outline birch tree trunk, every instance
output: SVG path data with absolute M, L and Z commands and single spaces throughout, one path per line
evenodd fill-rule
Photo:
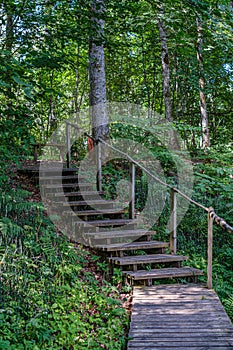
M 197 34 L 198 36 L 196 46 L 198 64 L 199 78 L 199 83 L 200 105 L 201 122 L 202 128 L 202 148 L 205 149 L 210 146 L 210 138 L 209 133 L 208 118 L 206 100 L 204 91 L 205 87 L 204 72 L 203 61 L 202 50 L 203 44 L 202 25 L 201 21 L 199 17 L 198 16 L 196 20 L 197 24 Z
M 94 138 L 97 140 L 100 138 L 107 139 L 109 136 L 109 126 L 107 109 L 106 86 L 105 64 L 104 47 L 104 20 L 103 18 L 105 10 L 104 4 L 104 0 L 91 0 L 91 28 L 89 46 L 89 64 L 90 86 L 90 104 L 92 108 L 91 114 L 92 114 L 92 130 Z

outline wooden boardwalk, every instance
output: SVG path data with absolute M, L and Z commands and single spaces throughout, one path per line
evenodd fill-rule
M 233 350 L 233 327 L 216 293 L 201 286 L 193 284 L 183 285 L 176 284 L 174 285 L 163 285 L 148 287 L 134 287 L 132 314 L 129 336 L 128 350 L 229 350 Z

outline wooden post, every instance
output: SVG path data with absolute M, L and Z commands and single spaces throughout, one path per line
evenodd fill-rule
M 97 147 L 97 169 L 98 185 L 98 190 L 101 191 L 102 191 L 102 147 L 101 142 L 98 142 Z
M 208 256 L 207 275 L 207 285 L 208 289 L 212 289 L 212 269 L 213 251 L 213 219 L 210 215 L 210 213 L 213 209 L 214 208 L 209 208 L 208 217 Z
M 130 171 L 131 177 L 131 192 L 130 196 L 129 217 L 130 219 L 134 219 L 135 215 L 135 164 L 133 163 L 131 163 Z
M 36 144 L 34 146 L 34 161 L 36 161 L 37 163 L 38 159 L 38 150 L 39 146 L 40 145 Z
M 66 141 L 67 145 L 67 168 L 71 167 L 70 166 L 71 156 L 71 149 L 70 134 L 70 126 L 67 122 L 66 125 L 66 137 L 67 141 L 66 139 L 67 143 Z
M 176 254 L 177 250 L 177 193 L 172 189 L 171 188 L 170 197 L 170 246 L 171 254 Z

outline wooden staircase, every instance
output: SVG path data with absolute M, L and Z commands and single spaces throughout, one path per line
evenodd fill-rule
M 104 192 L 96 190 L 96 184 L 88 182 L 83 175 L 78 175 L 78 169 L 72 168 L 62 170 L 54 168 L 40 171 L 40 184 L 41 190 L 48 204 L 47 205 L 64 219 L 72 223 L 69 229 L 73 230 L 77 233 L 77 237 L 82 237 L 82 243 L 87 246 L 96 248 L 102 255 L 105 255 L 111 267 L 119 267 L 122 271 L 126 282 L 132 284 L 142 282 L 150 285 L 156 280 L 179 278 L 188 278 L 197 281 L 198 276 L 204 273 L 200 270 L 185 266 L 186 267 L 182 267 L 182 262 L 187 261 L 189 257 L 170 253 L 170 243 L 156 240 L 156 232 L 143 228 L 137 217 L 130 219 L 127 210 L 121 208 L 119 204 L 114 201 L 104 199 Z

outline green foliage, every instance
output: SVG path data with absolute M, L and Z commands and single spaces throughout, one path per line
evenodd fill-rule
M 66 313 L 60 306 L 52 308 L 53 304 L 64 307 L 65 293 L 62 287 L 69 285 L 72 291 L 70 298 L 76 310 L 77 302 L 74 295 L 80 296 L 85 285 L 92 281 L 92 275 L 85 275 L 82 285 L 77 284 L 77 290 L 68 284 L 81 273 L 71 266 L 77 257 L 64 238 L 60 237 L 46 218 L 41 205 L 26 202 L 27 193 L 17 189 L 18 185 L 9 181 L 10 168 L 5 167 L 6 162 L 16 164 L 20 158 L 32 155 L 31 144 L 35 141 L 45 141 L 61 121 L 75 115 L 79 124 L 88 124 L 88 120 L 83 122 L 80 108 L 88 106 L 88 37 L 90 33 L 90 22 L 89 1 L 62 1 L 56 2 L 11 0 L 2 2 L 0 7 L 1 47 L 0 62 L 0 101 L 1 105 L 0 116 L 0 179 L 1 197 L 0 206 L 1 253 L 3 277 L 3 295 L 12 305 L 4 316 L 3 330 L 7 339 L 0 342 L 0 348 L 43 348 L 46 343 L 46 348 L 69 347 L 71 333 L 78 348 L 100 348 L 101 344 L 94 345 L 96 331 L 103 340 L 103 347 L 117 349 L 118 343 L 105 345 L 106 335 L 101 334 L 95 319 L 90 327 L 86 325 L 86 319 L 82 319 L 83 328 L 89 337 L 74 336 L 74 323 L 79 321 L 68 306 Z M 175 1 L 165 1 L 163 17 L 169 53 L 171 99 L 174 122 L 184 143 L 191 153 L 195 172 L 194 199 L 208 207 L 213 206 L 217 213 L 232 224 L 233 199 L 232 180 L 232 64 L 232 7 L 228 1 Z M 161 65 L 161 45 L 157 23 L 160 16 L 156 2 L 152 7 L 148 1 L 110 1 L 106 2 L 105 35 L 105 52 L 108 100 L 113 101 L 125 101 L 143 105 L 163 115 L 163 79 Z M 191 205 L 179 228 L 179 249 L 188 254 L 193 265 L 203 267 L 206 263 L 206 214 Z M 176 166 L 168 150 L 153 136 L 153 119 L 150 133 L 133 126 L 127 126 L 117 123 L 111 126 L 112 137 L 134 140 L 148 148 L 160 163 L 168 183 L 176 184 Z M 232 293 L 232 237 L 215 227 L 214 250 L 214 279 L 215 287 L 223 300 L 230 300 Z M 201 135 L 198 74 L 196 52 L 197 31 L 196 17 L 202 18 L 203 30 L 203 61 L 211 143 L 211 149 L 203 153 L 199 151 Z M 114 198 L 118 181 L 129 179 L 129 168 L 109 162 L 103 169 L 104 183 L 108 198 Z M 136 183 L 136 210 L 142 210 L 146 201 L 148 186 L 146 176 L 137 170 Z M 156 226 L 157 238 L 168 239 L 167 223 L 169 216 L 169 205 L 168 200 Z M 73 148 L 73 155 L 79 160 L 85 155 L 85 143 L 81 138 Z M 63 260 L 72 272 L 59 275 Z M 56 319 L 67 317 L 63 330 L 59 329 Z M 38 297 L 41 304 L 34 311 L 33 303 L 37 304 Z M 80 267 L 86 258 L 80 253 Z M 125 197 L 123 185 L 118 195 Z M 22 343 L 13 344 L 16 338 L 15 333 Z M 60 286 L 56 285 L 54 276 L 58 276 Z M 231 301 L 224 303 L 231 311 Z M 98 262 L 100 270 L 106 268 Z M 51 326 L 46 329 L 47 320 Z M 58 344 L 50 343 L 58 339 Z M 31 338 L 32 332 L 36 340 Z
M 226 299 L 224 303 L 227 310 L 229 317 L 230 315 L 231 320 L 233 320 L 233 294 L 232 294 L 227 298 L 229 299 Z
M 82 123 L 82 117 L 79 113 L 80 109 L 88 105 L 88 37 L 90 33 L 90 9 L 88 1 L 69 2 L 65 1 L 46 3 L 40 1 L 26 4 L 21 0 L 4 1 L 0 9 L 1 13 L 0 68 L 1 73 L 0 90 L 1 111 L 0 120 L 6 127 L 0 129 L 6 136 L 10 129 L 15 138 L 14 143 L 22 148 L 24 144 L 31 142 L 30 137 L 38 141 L 45 140 L 58 122 L 72 116 L 78 117 L 78 123 Z M 176 1 L 164 3 L 163 19 L 165 27 L 169 52 L 171 98 L 174 120 L 189 148 L 199 148 L 201 130 L 199 114 L 199 87 L 195 44 L 197 39 L 196 16 L 203 19 L 203 57 L 210 128 L 212 144 L 218 144 L 219 139 L 224 144 L 231 139 L 232 115 L 231 101 L 232 97 L 232 29 L 232 9 L 228 1 L 222 0 L 216 4 L 211 1 L 194 2 Z M 121 0 L 116 2 L 110 0 L 106 2 L 105 25 L 105 52 L 108 100 L 132 102 L 145 106 L 162 114 L 164 113 L 163 98 L 163 81 L 161 65 L 161 44 L 157 25 L 160 15 L 156 2 L 152 7 L 149 1 L 129 2 Z M 6 26 L 11 17 L 13 21 L 12 26 Z
M 75 246 L 69 243 L 66 237 L 57 231 L 46 215 L 42 203 L 28 202 L 29 192 L 18 189 L 11 189 L 11 179 L 5 179 L 7 184 L 0 194 L 0 284 L 1 291 L 0 300 L 0 349 L 7 349 L 90 349 L 123 349 L 126 343 L 125 332 L 128 322 L 128 317 L 121 303 L 118 290 L 112 285 L 96 276 L 88 268 L 90 264 L 95 264 L 99 257 L 93 256 L 81 246 Z M 106 269 L 106 264 L 99 261 L 97 267 L 101 272 Z

